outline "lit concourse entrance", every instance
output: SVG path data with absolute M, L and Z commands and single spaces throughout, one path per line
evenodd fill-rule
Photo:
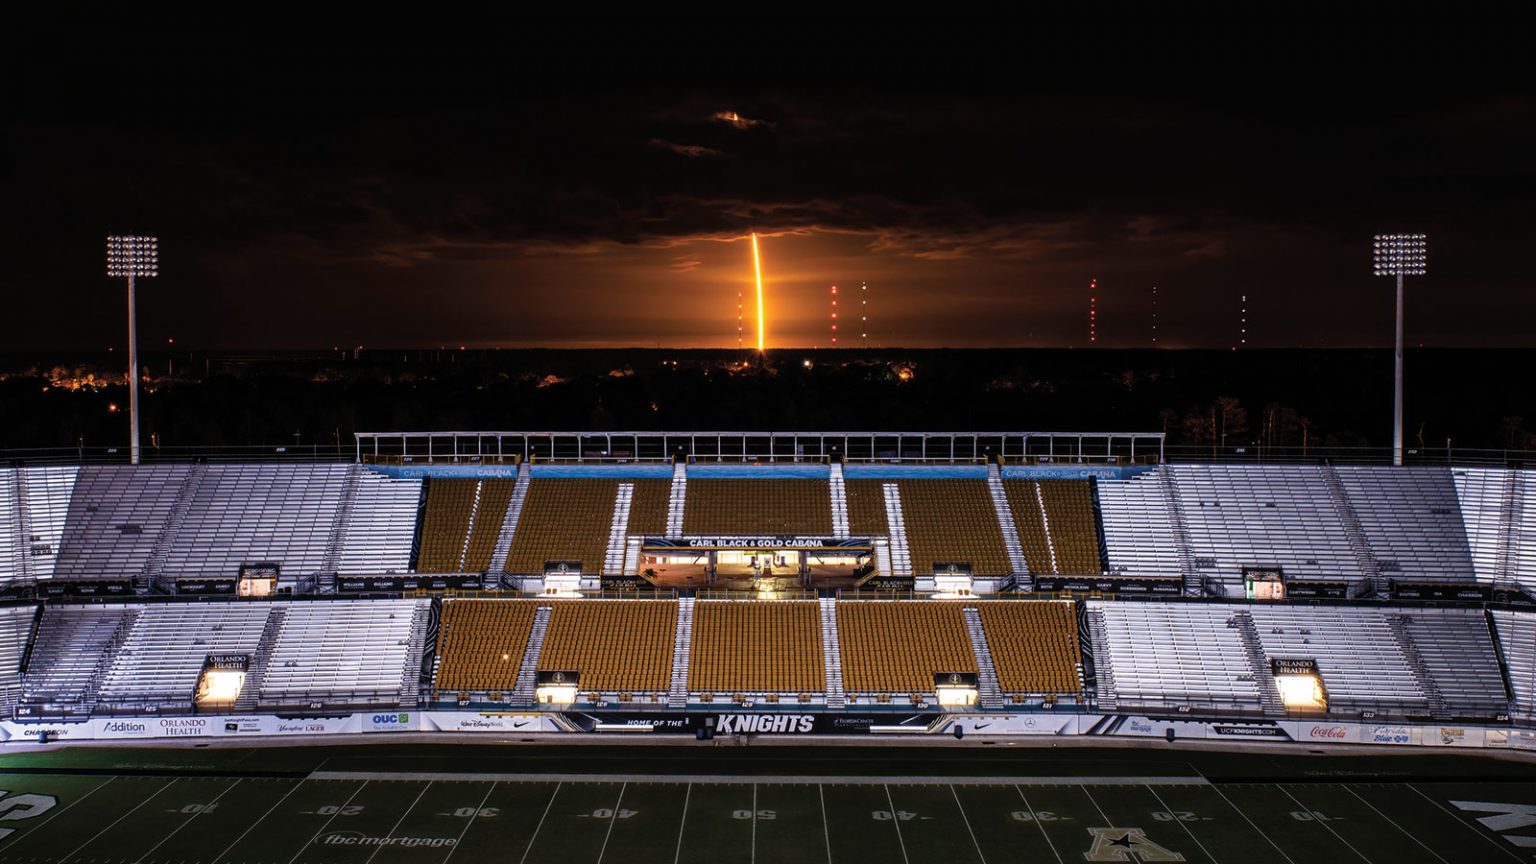
M 767 592 L 814 588 L 853 587 L 874 573 L 872 545 L 866 540 L 835 540 L 827 538 L 742 538 L 648 538 L 642 547 L 639 575 L 661 587 L 682 588 L 710 586 L 730 590 Z

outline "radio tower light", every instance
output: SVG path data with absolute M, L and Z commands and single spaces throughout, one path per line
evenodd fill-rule
M 1089 340 L 1090 344 L 1096 343 L 1096 296 L 1097 284 L 1096 279 L 1090 279 L 1089 318 Z
M 867 304 L 867 283 L 861 283 L 861 338 L 863 348 L 867 349 L 867 331 L 868 327 Z
M 838 307 L 838 288 L 834 284 L 831 288 L 831 341 L 833 349 L 837 347 L 838 338 L 837 334 L 838 326 L 837 322 L 838 316 L 837 305 Z
M 1247 325 L 1246 315 L 1247 311 L 1246 306 L 1246 293 L 1240 296 L 1240 336 L 1239 343 L 1240 347 L 1246 345 L 1246 339 Z
M 1152 293 L 1151 333 L 1151 340 L 1154 347 L 1156 346 L 1158 340 L 1157 327 L 1157 308 L 1158 290 L 1157 286 L 1152 286 Z

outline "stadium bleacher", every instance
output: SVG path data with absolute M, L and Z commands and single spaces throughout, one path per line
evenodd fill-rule
M 273 603 L 206 604 L 179 604 L 140 605 L 133 623 L 110 658 L 94 695 L 99 711 L 110 712 L 144 709 L 160 712 L 191 710 L 197 684 L 209 655 L 254 655 L 259 648 Z
M 833 533 L 828 481 L 794 477 L 773 479 L 689 478 L 684 516 L 684 533 L 690 535 L 738 536 L 745 535 L 795 535 L 828 536 Z
M 898 481 L 909 549 L 914 572 L 931 574 L 936 564 L 968 561 L 976 575 L 1006 575 L 1011 569 L 996 511 L 988 493 L 985 480 L 948 478 L 944 479 L 903 479 Z
M 533 626 L 538 603 L 534 601 L 457 599 L 443 602 L 437 653 L 439 664 L 436 675 L 436 686 L 439 691 L 509 694 L 515 689 L 520 668 Z
M 547 631 L 537 667 L 539 671 L 573 671 L 579 674 L 579 687 L 583 693 L 614 694 L 621 700 L 668 693 L 679 607 L 675 601 L 609 600 L 554 601 Z
M 1215 713 L 1239 712 L 1260 714 L 1264 707 L 1251 653 L 1236 618 L 1239 608 L 1222 605 L 1192 604 L 1165 604 L 1088 601 L 1087 613 L 1094 622 L 1094 646 L 1099 683 L 1098 704 L 1115 710 L 1172 713 L 1183 707 Z
M 259 685 L 258 704 L 264 707 L 304 706 L 345 707 L 395 707 L 415 705 L 420 654 L 412 640 L 419 640 L 430 600 L 384 599 L 286 603 L 282 618 L 268 651 Z
M 882 481 L 866 479 L 850 479 L 845 481 L 850 533 L 856 536 L 878 537 L 889 534 Z
M 688 684 L 688 691 L 729 698 L 736 694 L 810 694 L 825 691 L 825 685 L 819 605 L 813 601 L 705 601 L 695 604 Z
M 666 533 L 668 505 L 672 481 L 650 478 L 638 478 L 630 481 L 634 484 L 627 533 L 636 536 L 660 536 Z
M 1509 681 L 1511 700 L 1511 716 L 1518 722 L 1528 725 L 1536 725 L 1536 613 L 1496 609 L 1491 612 Z
M 1081 660 L 1075 602 L 988 602 L 977 606 L 1002 693 L 1016 697 L 1044 694 L 1076 694 L 1081 691 L 1080 672 Z
M 44 714 L 86 713 L 94 707 L 94 693 L 102 671 L 111 664 L 114 650 L 126 636 L 142 608 L 135 605 L 74 606 L 44 606 L 22 686 L 21 704 Z
M 32 637 L 32 633 L 37 614 L 37 608 L 33 603 L 0 606 L 0 715 L 9 714 L 15 707 L 22 694 L 22 662 Z
M 932 700 L 935 674 L 948 672 L 977 673 L 977 661 L 959 605 L 929 601 L 880 600 L 874 601 L 840 601 L 836 607 L 844 689 L 849 696 L 863 695 L 885 702 L 897 697 L 913 701 Z
M 435 573 L 460 572 L 466 537 L 475 506 L 479 481 L 463 478 L 442 477 L 429 479 L 426 485 L 426 503 L 422 518 L 422 539 L 417 565 L 418 572 Z
M 619 481 L 604 479 L 534 477 L 531 483 L 511 544 L 504 571 L 515 574 L 543 574 L 547 561 L 580 561 L 584 572 L 597 572 L 601 569 L 609 539 Z

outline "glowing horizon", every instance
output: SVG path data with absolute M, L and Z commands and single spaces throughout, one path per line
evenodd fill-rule
M 752 244 L 754 269 L 756 282 L 756 306 L 757 312 L 758 346 L 757 350 L 761 353 L 765 351 L 765 333 L 763 287 L 757 236 L 754 231 L 751 236 Z

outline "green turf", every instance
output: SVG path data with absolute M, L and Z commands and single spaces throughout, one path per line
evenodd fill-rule
M 1456 801 L 1503 803 L 1536 811 L 1536 788 L 1527 765 L 1467 758 L 1322 760 L 1164 750 L 1096 751 L 851 748 L 594 748 L 502 749 L 407 745 L 298 751 L 75 749 L 46 754 L 8 755 L 0 769 L 0 832 L 0 864 L 259 864 L 428 862 L 474 864 L 697 862 L 877 864 L 1184 860 L 1244 864 L 1302 864 L 1306 862 L 1488 862 L 1533 860 L 1517 839 L 1536 835 L 1536 816 L 1458 810 Z M 572 770 L 566 778 L 406 780 L 393 772 L 418 769 L 436 757 L 498 774 L 513 766 L 546 774 L 570 765 L 640 778 L 607 783 Z M 270 776 L 273 766 L 304 767 L 359 772 L 346 779 Z M 775 775 L 813 774 L 869 776 L 868 782 L 772 782 Z M 1214 783 L 1148 784 L 1136 777 L 1187 775 L 1209 773 Z M 715 773 L 764 778 L 761 782 L 685 782 L 675 777 Z M 943 782 L 950 776 L 1019 776 L 1018 783 Z M 1318 782 L 1315 775 L 1347 770 L 1355 780 Z M 1073 777 L 1128 777 L 1119 783 L 1074 782 Z

